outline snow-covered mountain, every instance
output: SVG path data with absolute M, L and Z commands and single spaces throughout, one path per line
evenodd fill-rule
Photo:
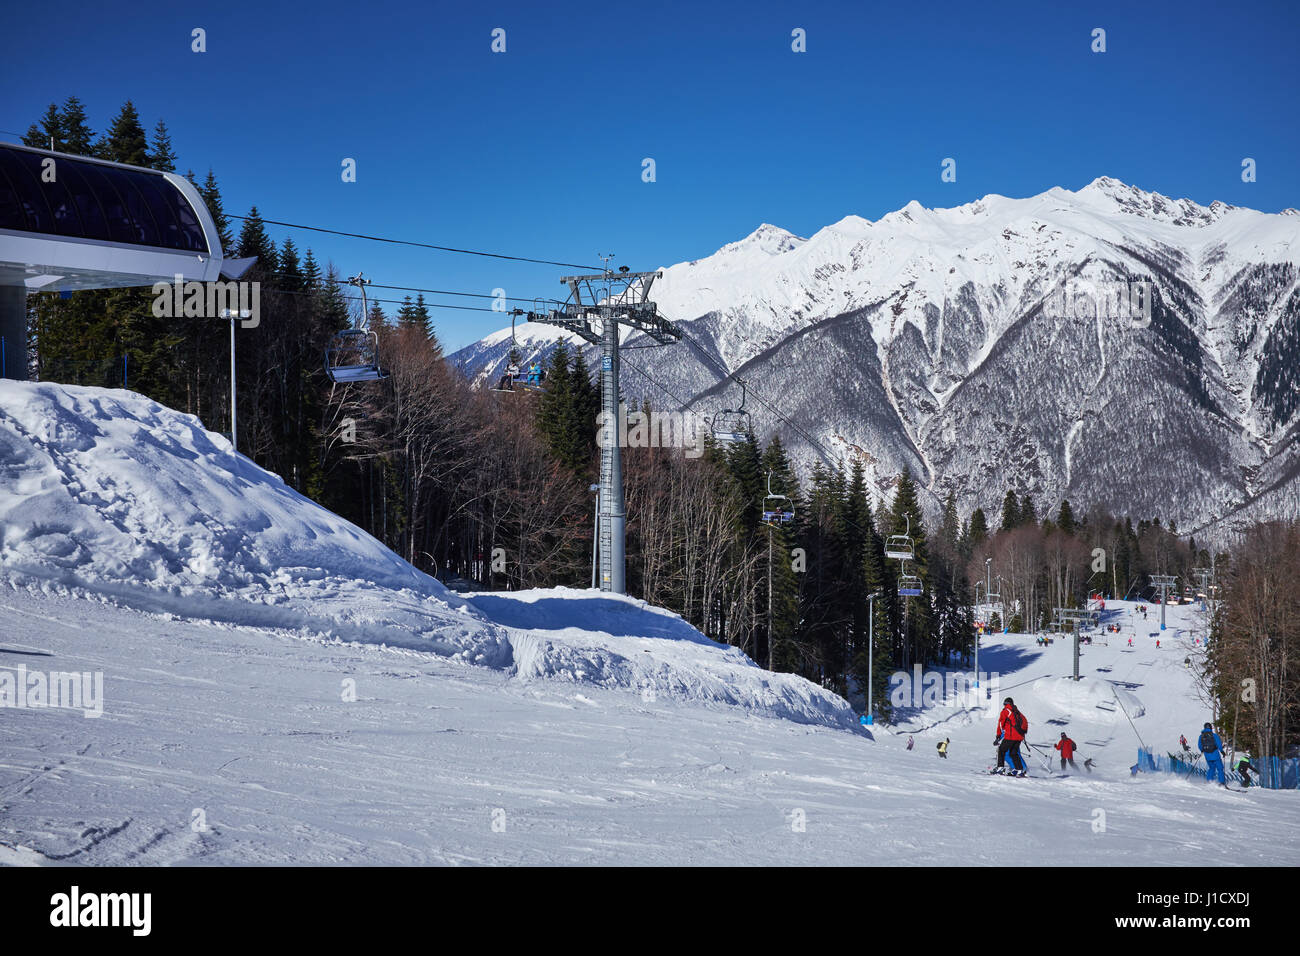
M 963 511 L 995 506 L 1008 485 L 1032 494 L 1042 510 L 1064 497 L 1129 513 L 1171 518 L 1187 530 L 1251 508 L 1258 495 L 1269 491 L 1265 514 L 1285 509 L 1300 461 L 1294 442 L 1300 396 L 1300 216 L 1173 199 L 1103 177 L 1074 192 L 1059 187 L 1025 200 L 993 195 L 953 209 L 927 209 L 914 202 L 873 222 L 852 215 L 804 239 L 768 224 L 706 258 L 667 267 L 652 291 L 662 313 L 683 325 L 689 339 L 678 346 L 632 353 L 624 365 L 624 392 L 666 406 L 684 402 L 704 414 L 740 402 L 740 388 L 714 365 L 748 382 L 756 432 L 778 432 L 802 459 L 862 460 L 882 491 L 901 468 L 909 466 L 938 501 L 953 490 Z M 495 334 L 452 356 L 466 370 L 496 375 L 510 342 L 508 332 Z M 525 324 L 529 354 L 545 354 L 564 333 Z M 776 415 L 776 411 L 819 440 L 819 450 Z

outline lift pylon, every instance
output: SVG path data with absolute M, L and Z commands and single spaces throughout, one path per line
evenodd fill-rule
M 601 347 L 602 438 L 599 501 L 598 569 L 600 590 L 625 594 L 625 539 L 626 515 L 619 436 L 620 399 L 619 384 L 619 325 L 628 326 L 662 345 L 675 343 L 682 337 L 679 329 L 671 322 L 661 317 L 649 295 L 653 282 L 662 272 L 631 272 L 624 266 L 615 271 L 608 268 L 609 255 L 603 257 L 608 267 L 600 274 L 561 277 L 561 283 L 569 288 L 568 300 L 529 313 L 527 320 L 560 326 Z
M 1160 589 L 1161 595 L 1161 623 L 1160 628 L 1162 631 L 1166 629 L 1165 616 L 1165 609 L 1167 602 L 1167 593 L 1176 583 L 1177 577 L 1173 575 L 1159 574 L 1150 576 L 1152 585 Z

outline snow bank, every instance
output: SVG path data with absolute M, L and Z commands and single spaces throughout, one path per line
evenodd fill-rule
M 4 381 L 0 387 L 0 561 L 7 570 L 81 583 L 130 580 L 155 589 L 197 586 L 207 590 L 237 591 L 274 588 L 291 581 L 362 577 L 382 587 L 428 589 L 431 581 L 363 531 L 304 498 L 275 476 L 234 453 L 226 438 L 204 430 L 197 418 L 176 412 L 128 391 Z
M 646 700 L 675 699 L 741 706 L 755 713 L 800 722 L 852 727 L 857 716 L 844 699 L 796 675 L 772 673 L 759 667 L 738 648 L 713 642 L 676 615 L 633 598 L 594 591 L 558 588 L 469 594 L 468 601 L 490 619 L 522 630 L 512 631 L 516 676 L 522 680 L 541 679 L 566 680 L 637 689 Z
M 371 536 L 288 487 L 281 479 L 234 453 L 227 439 L 203 429 L 199 421 L 128 391 L 0 380 L 0 578 L 14 587 L 93 596 L 151 612 L 255 627 L 283 629 L 328 639 L 405 647 L 511 672 L 516 678 L 581 681 L 677 699 L 737 705 L 761 714 L 835 726 L 850 726 L 854 717 L 846 701 L 802 679 L 761 670 L 738 650 L 711 642 L 679 617 L 632 599 L 567 589 L 476 595 L 469 602 L 411 566 Z

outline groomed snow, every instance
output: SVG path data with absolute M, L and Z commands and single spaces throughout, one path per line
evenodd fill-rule
M 0 667 L 104 672 L 104 715 L 93 719 L 71 710 L 11 710 L 0 714 L 0 864 L 119 865 L 337 864 L 912 865 L 1300 865 L 1300 793 L 1266 791 L 1236 794 L 1170 776 L 1128 775 L 1137 744 L 1128 725 L 1075 719 L 1064 726 L 1097 768 L 1060 777 L 1012 780 L 982 775 L 992 755 L 993 721 L 941 708 L 869 734 L 758 717 L 738 707 L 712 706 L 567 680 L 514 680 L 504 671 L 462 665 L 425 652 L 303 639 L 301 634 L 173 619 L 69 597 L 0 589 Z M 1149 712 L 1134 721 L 1151 741 L 1174 749 L 1178 731 L 1192 735 L 1201 712 L 1179 681 L 1183 653 L 1152 644 L 1128 655 L 1116 645 L 1084 649 L 1089 674 L 1104 666 L 1134 683 Z M 1031 743 L 1049 747 L 1061 715 L 1033 699 L 1032 682 L 1068 672 L 1069 650 L 1060 643 L 1040 653 L 1030 638 L 1010 635 L 989 642 L 987 656 L 1009 666 L 1002 683 L 1031 717 Z M 935 741 L 952 738 L 949 760 L 938 759 Z M 917 746 L 904 749 L 910 727 Z

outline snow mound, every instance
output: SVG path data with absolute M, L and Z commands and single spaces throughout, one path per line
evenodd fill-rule
M 522 680 L 545 678 L 637 689 L 646 700 L 676 699 L 739 706 L 758 714 L 799 722 L 852 727 L 857 717 L 847 701 L 796 675 L 771 673 L 761 668 L 737 648 L 711 641 L 677 615 L 633 598 L 599 592 L 558 588 L 471 594 L 467 599 L 488 618 L 516 629 L 510 636 L 515 652 L 515 675 Z
M 584 682 L 682 700 L 738 705 L 756 713 L 833 726 L 850 726 L 854 716 L 846 701 L 801 678 L 764 672 L 738 650 L 710 641 L 675 614 L 621 596 L 565 589 L 475 595 L 468 601 L 410 565 L 370 535 L 288 487 L 281 479 L 234 452 L 228 440 L 203 428 L 199 420 L 128 391 L 0 380 L 0 579 L 14 588 L 89 596 L 153 613 L 292 632 L 313 638 L 407 648 L 505 671 L 520 680 L 547 679 Z
M 1129 719 L 1145 715 L 1145 706 L 1134 693 L 1109 681 L 1087 677 L 1074 681 L 1071 677 L 1041 678 L 1033 683 L 1033 691 L 1039 704 L 1054 708 L 1064 716 L 1084 718 L 1105 723 L 1124 721 L 1126 711 Z
M 155 589 L 192 587 L 226 591 L 275 588 L 286 582 L 319 580 L 329 574 L 347 578 L 362 577 L 381 587 L 427 589 L 434 583 L 357 527 L 318 506 L 242 456 L 235 454 L 226 438 L 204 430 L 198 419 L 172 410 L 128 391 L 0 381 L 0 563 L 5 569 L 80 583 L 131 580 Z

